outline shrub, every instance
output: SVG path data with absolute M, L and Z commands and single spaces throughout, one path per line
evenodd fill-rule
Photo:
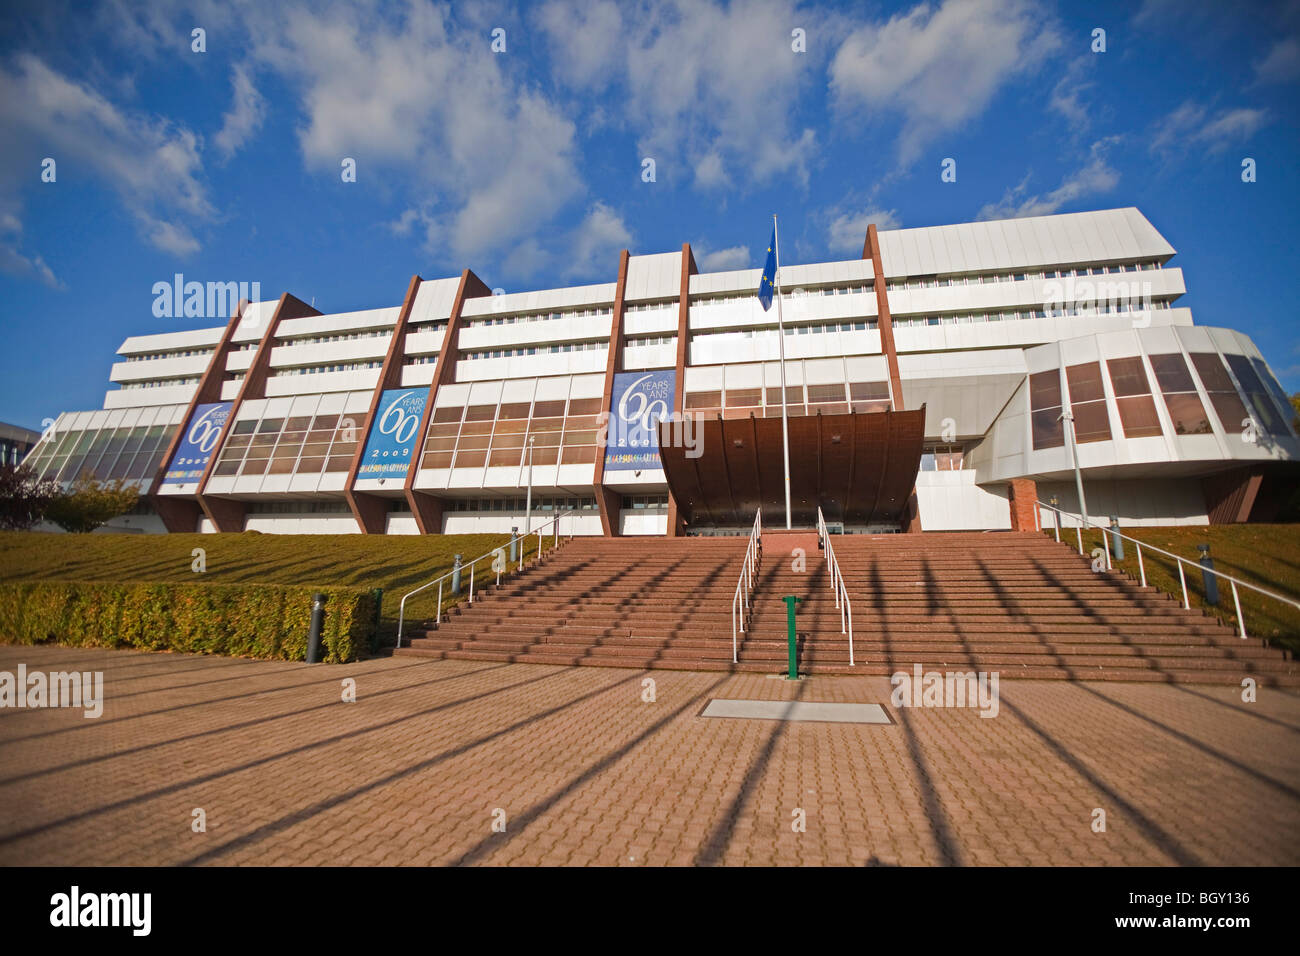
M 212 585 L 188 583 L 123 583 L 32 581 L 0 584 L 0 641 L 23 644 L 54 643 L 76 646 L 123 647 L 305 661 L 313 595 L 318 590 L 328 596 L 322 639 L 322 659 L 328 662 L 354 661 L 369 641 L 375 613 L 373 594 L 360 589 L 251 585 Z
M 60 493 L 59 484 L 52 480 L 39 481 L 36 471 L 29 466 L 24 464 L 18 466 L 8 465 L 0 466 L 0 530 L 28 530 L 42 520 L 51 504 Z
M 89 533 L 116 517 L 133 509 L 139 500 L 138 488 L 126 485 L 123 479 L 101 482 L 88 472 L 83 472 L 76 480 L 69 491 L 54 498 L 46 508 L 45 517 L 69 533 Z

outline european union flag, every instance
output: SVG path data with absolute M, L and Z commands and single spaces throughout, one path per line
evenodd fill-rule
M 767 257 L 758 292 L 758 297 L 765 312 L 770 308 L 775 290 L 776 260 L 775 246 L 776 240 L 775 226 L 772 239 L 767 249 Z

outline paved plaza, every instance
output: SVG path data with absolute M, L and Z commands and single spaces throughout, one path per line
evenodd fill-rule
M 0 709 L 0 864 L 583 865 L 1300 864 L 1300 694 L 1263 688 L 1251 704 L 1233 687 L 1002 680 L 998 716 L 984 719 L 976 709 L 892 707 L 887 678 L 819 676 L 795 684 L 763 676 L 384 658 L 337 666 L 75 648 L 0 646 L 0 671 L 103 671 L 103 716 L 88 720 L 80 709 Z M 887 725 L 702 717 L 713 698 L 883 704 Z M 347 678 L 355 681 L 356 702 L 343 701 Z M 1105 832 L 1094 832 L 1097 809 L 1105 812 Z

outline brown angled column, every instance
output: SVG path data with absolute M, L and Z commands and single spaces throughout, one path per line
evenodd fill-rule
M 698 272 L 689 242 L 683 244 L 682 257 L 681 284 L 679 294 L 679 315 L 676 347 L 674 412 L 679 417 L 684 413 L 685 375 L 689 345 L 689 307 L 690 303 L 689 278 Z M 680 515 L 676 499 L 669 489 L 666 536 L 675 537 L 683 535 L 685 531 L 685 523 Z
M 897 411 L 905 410 L 898 359 L 887 292 L 887 282 L 883 268 L 881 249 L 876 225 L 872 222 L 868 227 L 863 253 L 863 259 L 871 258 L 873 264 L 874 284 L 878 307 L 878 327 L 881 338 L 881 343 L 887 362 L 893 408 Z M 909 532 L 918 533 L 922 530 L 918 496 L 914 487 L 907 507 L 905 529 Z
M 414 516 L 418 528 L 421 534 L 442 533 L 443 504 L 441 498 L 414 489 L 414 482 L 419 471 L 424 452 L 425 437 L 433 415 L 437 393 L 442 384 L 454 381 L 458 352 L 458 340 L 462 308 L 466 298 L 491 295 L 491 289 L 470 270 L 466 269 L 462 274 L 437 359 L 415 445 L 416 453 L 407 474 L 404 485 L 404 494 Z
M 405 342 L 409 319 L 422 278 L 416 274 L 411 279 L 390 340 L 389 347 L 378 378 L 345 484 L 345 497 L 361 532 L 368 534 L 380 534 L 385 533 L 389 499 L 372 493 L 355 491 L 353 487 L 364 455 L 367 440 L 384 391 L 400 387 L 405 359 Z
M 885 354 L 887 360 L 891 394 L 894 410 L 904 410 L 904 406 L 898 360 L 887 293 L 887 283 L 883 267 L 879 240 L 876 225 L 869 223 L 862 259 L 872 259 L 874 278 L 874 284 L 878 308 L 878 327 L 881 337 L 882 350 Z
M 244 501 L 207 495 L 204 492 L 242 404 L 246 400 L 265 398 L 266 381 L 269 376 L 271 353 L 275 346 L 275 334 L 281 320 L 307 317 L 322 314 L 315 308 L 286 292 L 281 297 L 260 341 L 253 360 L 246 374 L 215 446 L 216 453 L 211 455 L 199 484 L 197 500 L 203 512 L 220 532 L 242 532 L 248 506 Z
M 178 428 L 163 457 L 150 485 L 149 499 L 152 506 L 163 522 L 168 532 L 195 532 L 202 513 L 197 497 L 160 495 L 158 491 L 195 412 L 199 405 L 220 401 L 229 357 L 233 350 L 233 337 L 242 319 L 245 308 L 251 303 L 241 299 L 222 336 L 187 408 Z M 220 448 L 219 443 L 214 449 L 214 459 Z
M 617 372 L 622 370 L 622 366 L 625 337 L 623 329 L 624 301 L 630 255 L 626 249 L 621 252 L 609 341 L 606 375 L 602 400 L 600 439 L 596 451 L 593 483 L 604 536 L 618 535 L 620 496 L 616 493 L 606 490 L 603 484 L 605 449 L 612 398 L 614 378 Z

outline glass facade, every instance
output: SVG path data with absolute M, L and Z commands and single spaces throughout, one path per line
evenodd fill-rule
M 214 476 L 244 476 L 285 474 L 317 475 L 323 472 L 347 472 L 357 447 L 359 424 L 355 417 L 338 414 L 321 414 L 239 420 L 231 429 L 214 470 Z
M 36 445 L 26 460 L 41 478 L 70 483 L 85 471 L 102 480 L 152 480 L 179 425 L 141 423 L 111 427 L 93 427 L 74 430 L 70 428 L 59 429 Z
M 429 426 L 420 467 L 427 469 L 439 468 L 516 467 L 529 463 L 526 450 L 532 440 L 532 464 L 536 466 L 562 464 L 591 464 L 595 463 L 601 398 L 542 400 L 436 408 Z

